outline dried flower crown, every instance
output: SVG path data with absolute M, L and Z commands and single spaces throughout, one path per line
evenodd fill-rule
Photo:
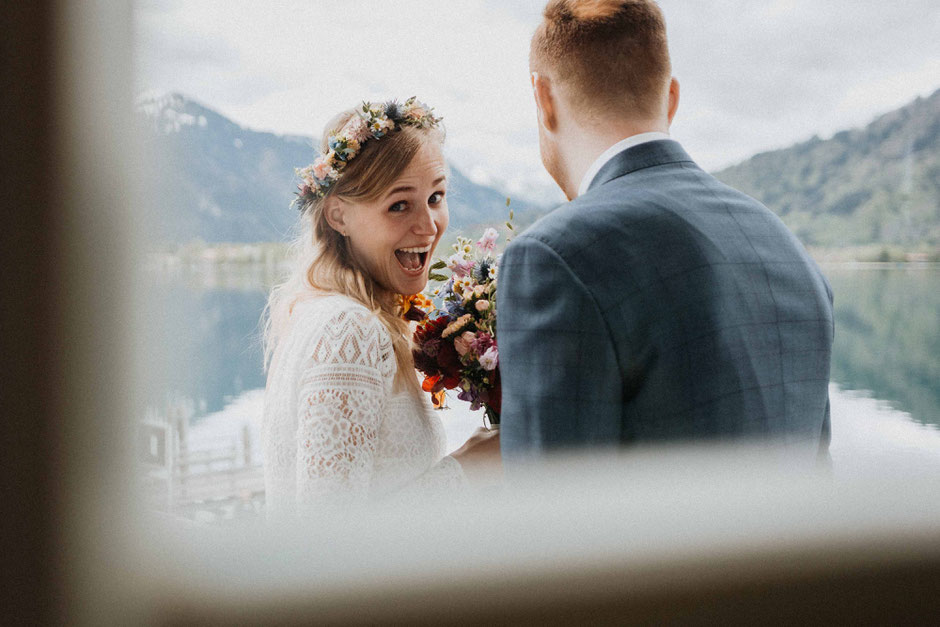
M 328 153 L 319 156 L 310 166 L 294 169 L 297 176 L 301 178 L 295 202 L 302 208 L 308 203 L 326 196 L 340 177 L 347 163 L 358 155 L 364 143 L 372 139 L 379 139 L 405 125 L 420 128 L 435 128 L 442 118 L 433 116 L 433 109 L 411 97 L 401 104 L 394 100 L 384 103 L 364 103 L 340 130 L 331 132 L 328 137 Z

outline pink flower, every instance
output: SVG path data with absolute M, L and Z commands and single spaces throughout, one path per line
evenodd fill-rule
M 371 137 L 367 123 L 357 115 L 351 118 L 344 126 L 340 134 L 350 139 L 361 143 Z
M 333 170 L 330 160 L 326 157 L 332 156 L 332 152 L 326 156 L 321 156 L 316 159 L 313 165 L 313 174 L 316 179 L 320 180 L 324 180 L 330 176 Z
M 479 300 L 475 302 L 475 307 L 477 311 L 482 312 L 488 310 L 490 306 L 490 302 L 487 300 Z
M 498 350 L 496 346 L 491 346 L 484 354 L 480 356 L 479 361 L 481 366 L 484 370 L 491 371 L 496 369 L 498 365 Z
M 455 276 L 460 277 L 468 276 L 473 271 L 473 262 L 464 258 L 461 254 L 458 253 L 451 256 L 447 261 L 448 267 L 454 274 Z
M 495 249 L 495 245 L 499 235 L 497 231 L 493 228 L 488 228 L 484 233 L 480 240 L 476 243 L 478 247 L 487 252 L 491 252 Z
M 459 336 L 455 338 L 454 343 L 455 349 L 462 358 L 470 349 L 472 343 L 475 339 L 475 334 L 470 331 L 466 331 Z
M 489 348 L 495 344 L 492 336 L 488 333 L 481 331 L 476 334 L 476 338 L 470 348 L 479 355 L 484 354 Z

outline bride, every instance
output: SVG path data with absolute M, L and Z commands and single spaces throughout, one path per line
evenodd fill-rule
M 404 103 L 367 103 L 338 115 L 327 125 L 318 160 L 298 172 L 303 182 L 296 202 L 301 210 L 301 237 L 295 242 L 289 278 L 270 292 L 265 329 L 265 352 L 268 369 L 262 431 L 268 516 L 300 515 L 377 501 L 452 495 L 477 482 L 484 483 L 499 472 L 499 434 L 478 430 L 457 452 L 445 456 L 443 426 L 419 386 L 411 354 L 409 323 L 401 316 L 403 299 L 426 288 L 431 257 L 447 226 L 446 167 L 442 153 L 443 129 L 431 109 L 412 98 Z

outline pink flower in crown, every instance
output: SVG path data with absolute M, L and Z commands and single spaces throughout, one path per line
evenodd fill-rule
M 415 120 L 419 120 L 427 115 L 426 109 L 419 105 L 415 105 L 407 111 L 407 117 Z
M 495 249 L 495 245 L 499 235 L 497 231 L 493 228 L 488 228 L 484 233 L 480 240 L 477 242 L 477 246 L 485 252 L 491 252 Z
M 313 165 L 309 165 L 303 168 L 295 170 L 296 174 L 300 177 L 307 186 L 312 186 L 316 185 L 315 180 L 313 173 Z
M 346 123 L 339 134 L 349 139 L 360 143 L 369 139 L 371 136 L 367 123 L 359 115 L 355 115 Z
M 331 151 L 328 155 L 318 157 L 313 164 L 312 172 L 315 178 L 322 181 L 328 178 L 335 172 L 331 163 L 333 154 Z

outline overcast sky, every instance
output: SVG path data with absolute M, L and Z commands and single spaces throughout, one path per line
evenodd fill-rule
M 528 80 L 528 42 L 545 0 L 360 0 L 277 1 L 149 0 L 136 3 L 138 90 L 180 91 L 251 129 L 317 136 L 332 115 L 365 99 L 417 96 L 446 118 L 449 157 L 477 180 L 502 182 L 512 192 L 551 184 L 539 161 L 534 109 Z M 865 124 L 875 116 L 940 88 L 940 4 L 934 0 L 898 0 L 892 3 L 857 0 L 663 0 L 674 70 L 682 86 L 682 99 L 672 133 L 704 168 L 711 170 L 743 160 L 754 153 Z

